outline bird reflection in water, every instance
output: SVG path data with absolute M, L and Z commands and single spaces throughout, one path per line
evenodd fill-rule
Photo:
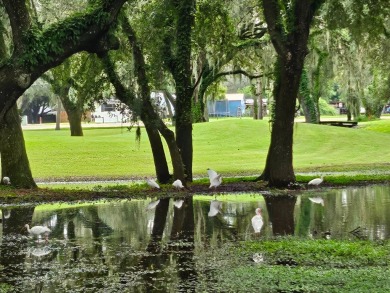
M 44 235 L 45 237 L 45 242 L 48 242 L 48 235 L 51 231 L 48 227 L 44 226 L 34 226 L 30 228 L 28 224 L 25 224 L 27 231 L 30 235 L 38 237 L 37 238 L 37 242 L 40 242 L 41 236 Z
M 262 227 L 264 223 L 263 220 L 262 213 L 262 209 L 260 208 L 255 209 L 256 215 L 252 217 L 251 222 L 252 222 L 252 226 L 254 230 L 255 233 L 260 233 Z
M 316 204 L 320 204 L 320 205 L 324 206 L 324 199 L 320 197 L 314 197 L 310 198 L 309 196 L 309 200 L 314 203 Z
M 210 203 L 210 209 L 208 213 L 209 218 L 210 217 L 213 217 L 217 215 L 219 213 L 221 213 L 222 206 L 222 202 L 221 202 L 217 200 L 212 200 Z

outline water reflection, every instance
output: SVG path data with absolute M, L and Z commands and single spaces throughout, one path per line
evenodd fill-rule
M 12 292 L 164 292 L 194 292 L 203 279 L 213 280 L 212 268 L 219 256 L 213 255 L 213 248 L 230 241 L 268 238 L 277 235 L 295 235 L 301 237 L 327 237 L 347 239 L 365 238 L 370 239 L 389 239 L 390 216 L 388 211 L 390 207 L 389 186 L 372 186 L 364 188 L 353 188 L 341 190 L 309 191 L 297 196 L 285 196 L 237 195 L 234 200 L 219 197 L 217 211 L 211 218 L 209 214 L 213 198 L 201 199 L 188 197 L 175 199 L 160 198 L 152 209 L 148 209 L 149 201 L 134 200 L 92 204 L 87 206 L 37 208 L 31 207 L 12 208 L 11 213 L 2 208 L 0 256 L 0 282 L 10 284 L 16 289 Z M 23 228 L 26 223 L 48 226 L 52 230 L 48 244 L 35 242 Z M 261 208 L 262 226 L 258 234 L 253 228 L 252 219 L 257 208 Z M 323 203 L 313 202 L 312 198 L 321 198 Z M 245 200 L 239 201 L 244 196 Z

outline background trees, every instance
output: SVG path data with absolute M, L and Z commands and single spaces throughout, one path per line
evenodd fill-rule
M 20 96 L 37 79 L 50 69 L 46 76 L 55 92 L 61 99 L 70 121 L 72 135 L 82 135 L 81 119 L 86 107 L 93 99 L 101 99 L 106 76 L 97 61 L 97 56 L 104 60 L 107 75 L 114 84 L 113 77 L 119 78 L 124 95 L 122 99 L 127 101 L 147 127 L 150 140 L 154 142 L 156 172 L 163 182 L 170 178 L 160 134 L 165 138 L 170 149 L 175 177 L 192 181 L 193 152 L 192 141 L 192 123 L 207 120 L 205 104 L 210 87 L 217 88 L 225 76 L 247 76 L 250 88 L 257 82 L 256 94 L 261 98 L 267 86 L 273 84 L 272 138 L 266 165 L 261 177 L 276 186 L 286 186 L 295 179 L 292 163 L 292 133 L 298 98 L 307 122 L 318 123 L 320 119 L 319 101 L 331 99 L 331 88 L 337 87 L 337 97 L 346 103 L 350 118 L 359 119 L 360 105 L 364 106 L 367 117 L 378 117 L 389 96 L 389 60 L 385 50 L 389 45 L 389 4 L 384 0 L 336 1 L 332 0 L 272 1 L 235 1 L 203 0 L 130 2 L 123 11 L 127 22 L 122 21 L 120 29 L 115 25 L 115 19 L 126 0 L 109 0 L 93 3 L 75 0 L 71 9 L 63 3 L 63 14 L 58 13 L 58 4 L 43 0 L 39 6 L 19 0 L 14 3 L 5 0 L 0 15 L 2 30 L 0 48 L 3 55 L 0 71 L 0 112 L 1 132 L 11 128 L 16 133 L 20 128 L 6 125 L 17 121 L 16 112 L 8 112 Z M 175 134 L 157 117 L 150 100 L 151 90 L 161 90 L 175 93 Z M 14 158 L 1 168 L 4 175 L 13 173 L 10 166 L 21 160 Z M 107 54 L 109 49 L 125 49 L 119 54 Z M 28 160 L 25 156 L 23 169 L 28 169 Z M 173 159 L 173 154 L 180 153 L 180 160 Z M 15 141 L 14 147 L 23 145 L 21 141 Z M 73 54 L 84 50 L 91 54 Z M 13 113 L 11 119 L 6 119 L 7 113 Z M 3 146 L 0 153 L 8 153 Z M 122 93 L 117 87 L 117 95 Z

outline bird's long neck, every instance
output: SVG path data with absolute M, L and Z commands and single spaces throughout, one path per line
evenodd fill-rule
M 26 224 L 27 232 L 30 233 L 30 229 L 28 224 Z

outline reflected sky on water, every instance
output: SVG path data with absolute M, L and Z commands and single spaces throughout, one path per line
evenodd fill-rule
M 203 280 L 212 278 L 212 267 L 225 256 L 215 256 L 212 251 L 225 243 L 246 240 L 268 239 L 278 235 L 293 235 L 307 238 L 358 239 L 381 240 L 390 238 L 390 187 L 385 185 L 345 189 L 309 190 L 297 196 L 264 197 L 260 194 L 240 194 L 225 196 L 172 199 L 128 200 L 88 203 L 81 205 L 66 205 L 25 206 L 1 209 L 0 240 L 0 281 L 14 288 L 12 292 L 195 292 Z M 52 230 L 48 242 L 28 235 L 24 227 L 25 223 L 48 226 Z M 262 210 L 263 224 L 260 234 L 254 233 L 251 220 L 259 206 Z

